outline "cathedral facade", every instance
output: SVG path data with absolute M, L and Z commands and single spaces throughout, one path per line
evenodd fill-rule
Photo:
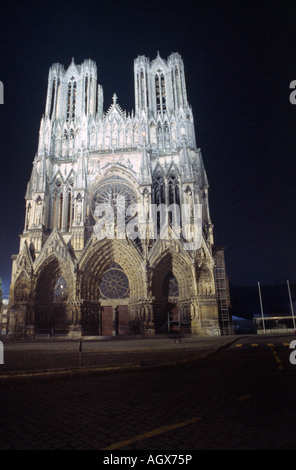
M 97 66 L 92 60 L 85 60 L 80 66 L 72 62 L 66 70 L 61 64 L 53 64 L 49 71 L 45 112 L 41 119 L 38 148 L 25 195 L 26 205 L 24 229 L 20 237 L 19 253 L 13 257 L 9 307 L 9 332 L 20 330 L 28 335 L 38 332 L 57 332 L 74 337 L 94 335 L 160 334 L 169 332 L 173 325 L 196 335 L 215 335 L 223 333 L 229 322 L 227 288 L 223 249 L 215 247 L 208 198 L 208 183 L 201 152 L 196 143 L 193 114 L 188 102 L 183 61 L 179 53 L 172 53 L 166 61 L 158 55 L 154 61 L 140 55 L 134 62 L 135 110 L 130 113 L 122 110 L 115 92 L 108 110 L 104 111 L 103 87 L 97 83 Z

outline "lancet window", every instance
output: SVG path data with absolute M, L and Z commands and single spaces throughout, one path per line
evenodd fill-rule
M 73 183 L 70 183 L 70 184 L 67 189 L 66 194 L 67 201 L 66 202 L 66 227 L 68 233 L 72 224 L 74 212 L 73 195 L 72 196 Z
M 170 176 L 168 180 L 169 196 L 169 204 L 180 204 L 180 200 L 179 183 L 178 177 L 172 174 Z
M 50 118 L 52 118 L 53 114 L 55 98 L 56 86 L 56 79 L 53 80 L 52 89 L 51 99 L 50 114 Z
M 59 91 L 60 81 L 57 77 L 54 77 L 52 83 L 50 100 L 49 115 L 51 119 L 56 116 L 55 115 L 56 110 L 58 95 Z
M 60 276 L 57 281 L 54 288 L 54 299 L 53 297 L 54 302 L 60 302 L 68 300 L 68 286 L 66 281 L 63 276 Z
M 164 203 L 165 203 L 165 182 L 163 177 L 162 176 L 158 176 L 154 181 L 153 185 L 153 189 L 154 203 L 157 205 Z
M 87 114 L 87 110 L 88 108 L 87 104 L 88 100 L 88 76 L 86 76 L 85 81 L 85 114 Z
M 74 120 L 75 116 L 76 102 L 76 92 L 77 84 L 74 77 L 72 77 L 68 84 L 67 101 L 67 121 L 72 120 Z
M 166 275 L 166 276 L 164 280 L 163 287 L 163 293 L 164 297 L 178 297 L 179 293 L 179 289 L 177 280 L 176 278 L 171 271 Z
M 60 182 L 58 181 L 56 184 L 53 195 L 53 200 L 52 221 L 52 229 L 56 228 L 61 229 L 62 221 L 63 199 L 62 187 Z
M 156 108 L 159 113 L 166 111 L 166 97 L 165 82 L 165 78 L 162 72 L 158 71 L 155 77 L 155 82 L 156 102 Z
M 184 105 L 184 93 L 182 81 L 182 73 L 183 72 L 179 71 L 177 65 L 172 73 L 173 85 L 173 92 L 175 107 Z
M 93 79 L 87 75 L 86 75 L 85 79 L 84 96 L 84 110 L 86 115 L 88 115 L 90 111 L 91 103 L 91 92 Z

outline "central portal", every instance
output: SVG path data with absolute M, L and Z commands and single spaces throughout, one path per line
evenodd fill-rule
M 130 292 L 128 279 L 121 266 L 114 262 L 112 262 L 108 267 L 102 277 L 99 287 L 99 293 L 101 308 L 99 334 L 107 336 L 113 335 L 114 336 L 128 334 L 129 328 L 128 301 Z

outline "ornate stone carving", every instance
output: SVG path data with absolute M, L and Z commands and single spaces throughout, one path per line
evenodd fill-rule
M 208 184 L 200 150 L 196 145 L 192 110 L 187 99 L 183 61 L 179 53 L 173 53 L 165 61 L 158 55 L 153 61 L 140 55 L 134 62 L 135 96 L 135 110 L 129 113 L 120 108 L 118 96 L 114 93 L 107 111 L 103 110 L 103 87 L 97 83 L 97 67 L 91 59 L 78 66 L 72 61 L 68 68 L 56 63 L 50 69 L 45 112 L 41 120 L 38 147 L 26 193 L 26 210 L 25 223 L 18 256 L 14 258 L 11 290 L 15 309 L 20 308 L 24 318 L 27 307 L 32 313 L 31 320 L 38 326 L 61 325 L 72 334 L 89 332 L 95 334 L 113 331 L 119 333 L 121 324 L 124 331 L 137 332 L 163 332 L 172 311 L 186 327 L 200 331 L 209 319 L 218 326 L 219 322 L 214 277 L 213 230 L 209 213 Z M 203 231 L 201 248 L 187 249 L 185 243 L 184 226 L 193 227 L 194 210 L 197 204 L 201 204 Z M 97 207 L 108 202 L 116 211 L 113 223 L 113 236 L 99 237 L 95 229 L 102 215 Z M 160 225 L 160 209 L 173 205 L 175 210 Z M 188 222 L 183 216 L 181 204 L 188 204 Z M 66 288 L 58 296 L 59 279 L 64 279 Z M 152 221 L 153 204 L 158 211 L 159 219 Z M 120 217 L 124 223 L 123 237 L 118 228 Z M 130 205 L 142 204 L 129 214 Z M 126 199 L 118 209 L 117 204 L 121 197 Z M 134 231 L 127 231 L 129 221 Z M 180 221 L 176 216 L 179 208 Z M 114 315 L 116 328 L 112 323 Z

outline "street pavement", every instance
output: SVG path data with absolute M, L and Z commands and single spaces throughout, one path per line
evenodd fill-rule
M 295 365 L 291 364 L 289 344 L 295 336 L 253 336 L 200 337 L 186 337 L 178 344 L 165 337 L 141 338 L 117 338 L 85 339 L 82 344 L 81 357 L 79 351 L 80 341 L 69 341 L 4 342 L 4 364 L 0 366 L 0 450 L 99 450 L 100 454 L 88 452 L 87 457 L 94 456 L 94 464 L 104 463 L 102 459 L 109 455 L 124 452 L 156 451 L 160 454 L 176 454 L 180 451 L 193 455 L 197 462 L 201 455 L 192 453 L 199 450 L 296 450 L 296 444 L 293 431 L 296 414 L 294 403 L 296 388 Z M 77 464 L 77 453 L 73 453 L 73 463 Z M 40 464 L 40 458 L 36 457 L 36 463 Z
M 81 341 L 76 340 L 53 338 L 40 339 L 33 341 L 18 341 L 2 339 L 4 347 L 4 364 L 0 364 L 0 380 L 53 376 L 63 376 L 67 375 L 109 373 L 126 370 L 133 371 L 138 371 L 153 367 L 167 367 L 203 358 L 222 348 L 229 346 L 239 338 L 238 336 L 192 337 L 187 337 L 177 340 L 162 336 L 148 337 L 111 337 L 85 338 Z

